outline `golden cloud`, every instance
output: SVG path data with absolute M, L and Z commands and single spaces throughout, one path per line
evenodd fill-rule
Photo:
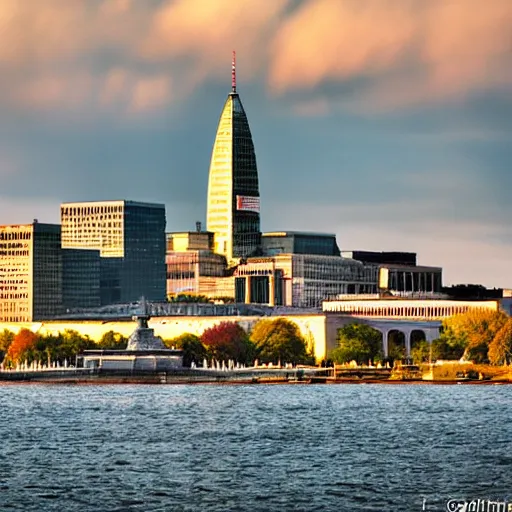
M 276 95 L 291 90 L 310 90 L 327 81 L 340 81 L 360 77 L 366 79 L 368 89 L 359 93 L 360 98 L 384 106 L 394 106 L 463 94 L 477 89 L 512 83 L 509 61 L 511 54 L 512 3 L 508 0 L 491 0 L 484 2 L 473 0 L 430 0 L 426 3 L 409 0 L 306 0 L 282 25 L 274 40 L 269 73 L 269 87 Z

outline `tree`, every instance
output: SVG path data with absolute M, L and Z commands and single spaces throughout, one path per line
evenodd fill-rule
M 207 297 L 202 295 L 184 294 L 170 294 L 168 297 L 168 301 L 174 303 L 209 303 L 212 301 Z
M 6 357 L 7 363 L 15 365 L 24 361 L 31 363 L 34 359 L 34 351 L 36 343 L 39 337 L 36 334 L 29 330 L 24 328 L 19 331 L 15 336 L 7 351 Z
M 107 350 L 122 350 L 126 349 L 128 340 L 126 337 L 119 333 L 117 333 L 112 330 L 103 334 L 102 338 L 100 340 L 97 345 L 99 348 Z
M 489 345 L 488 356 L 491 364 L 509 364 L 512 360 L 512 317 L 509 317 L 506 322 L 496 335 Z
M 505 324 L 507 320 L 507 316 L 502 311 L 484 310 L 476 310 L 474 309 L 462 314 L 455 315 L 443 321 L 443 331 L 440 337 L 451 349 L 457 352 L 463 351 L 462 358 L 472 360 L 478 363 L 486 362 L 488 359 L 488 350 L 491 343 L 499 331 Z
M 338 347 L 332 351 L 329 357 L 336 363 L 345 363 L 353 360 L 360 364 L 366 364 L 370 361 L 373 361 L 382 358 L 382 336 L 379 331 L 365 324 L 352 323 L 338 329 L 337 339 Z
M 405 359 L 406 355 L 405 338 L 405 334 L 398 330 L 393 330 L 388 333 L 388 358 L 391 363 L 396 360 L 401 360 Z
M 73 360 L 76 356 L 80 354 L 85 350 L 91 349 L 96 347 L 96 343 L 87 336 L 82 336 L 78 331 L 67 329 L 60 336 L 61 344 L 59 348 L 58 359 L 62 362 L 65 358 L 69 361 Z M 127 339 L 125 338 L 121 336 L 121 338 Z
M 413 360 L 414 364 L 419 364 L 429 362 L 431 355 L 431 347 L 430 343 L 425 340 L 422 340 L 414 344 L 414 345 L 411 349 L 411 357 Z
M 255 350 L 253 345 L 244 329 L 235 322 L 222 322 L 214 326 L 205 330 L 201 336 L 201 341 L 206 348 L 209 357 L 218 360 L 232 360 L 247 364 L 253 360 L 255 355 Z
M 257 352 L 257 356 L 262 362 L 283 363 L 308 363 L 311 359 L 307 352 L 306 343 L 297 325 L 292 321 L 282 318 L 276 319 L 264 319 L 257 322 L 252 331 L 250 337 L 256 348 Z
M 3 360 L 13 340 L 14 340 L 15 334 L 7 329 L 4 329 L 0 334 L 0 362 Z
M 183 350 L 183 366 L 190 367 L 192 362 L 200 365 L 208 355 L 205 347 L 198 336 L 190 333 L 185 333 L 173 339 L 165 341 L 166 346 L 170 348 L 174 347 Z

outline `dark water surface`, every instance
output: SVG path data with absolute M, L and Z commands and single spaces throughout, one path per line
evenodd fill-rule
M 0 387 L 0 510 L 47 511 L 367 511 L 401 511 L 446 510 L 446 502 L 451 498 L 512 500 L 512 386 L 331 385 L 179 386 L 106 386 L 12 385 Z

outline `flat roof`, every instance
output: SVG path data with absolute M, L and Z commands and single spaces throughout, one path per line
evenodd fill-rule
M 135 206 L 148 207 L 148 206 L 160 208 L 165 208 L 165 204 L 161 203 L 156 203 L 136 201 L 120 199 L 115 200 L 103 200 L 87 201 L 67 202 L 61 203 L 61 208 L 65 206 L 85 206 L 92 205 L 96 206 L 100 205 L 104 205 L 121 204 L 131 206 Z
M 277 231 L 275 232 L 270 232 L 262 233 L 262 236 L 268 236 L 283 237 L 292 235 L 295 236 L 304 236 L 327 237 L 336 237 L 336 235 L 332 233 L 309 232 L 303 231 Z
M 0 229 L 18 229 L 25 228 L 23 229 L 30 228 L 36 226 L 40 226 L 44 228 L 50 227 L 51 228 L 61 228 L 61 224 L 57 223 L 46 223 L 37 221 L 37 222 L 18 224 L 16 224 L 0 225 Z
M 170 236 L 187 235 L 193 234 L 208 235 L 214 234 L 214 232 L 208 231 L 196 231 L 190 230 L 192 231 L 182 231 L 170 232 L 166 232 L 166 236 Z

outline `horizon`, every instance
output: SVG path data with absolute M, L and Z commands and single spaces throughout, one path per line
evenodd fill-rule
M 480 284 L 490 288 L 512 288 L 509 260 L 512 243 L 510 191 L 512 180 L 506 164 L 512 162 L 512 74 L 507 63 L 512 55 L 508 28 L 512 22 L 512 6 L 507 0 L 491 0 L 488 4 L 432 1 L 427 5 L 415 0 L 401 4 L 369 0 L 364 10 L 351 0 L 279 0 L 266 4 L 248 0 L 236 5 L 220 0 L 206 8 L 200 0 L 150 0 L 146 2 L 81 0 L 63 5 L 57 0 L 41 0 L 36 7 L 7 0 L 0 7 L 0 27 L 10 43 L 0 50 L 1 77 L 4 93 L 0 101 L 0 175 L 4 181 L 0 197 L 0 224 L 60 223 L 60 203 L 109 200 L 113 198 L 166 204 L 167 231 L 192 231 L 198 219 L 206 227 L 206 205 L 209 164 L 219 116 L 231 86 L 231 51 L 237 51 L 237 89 L 249 120 L 255 146 L 260 186 L 262 232 L 303 231 L 334 233 L 341 250 L 416 252 L 419 264 L 443 268 L 443 285 Z

